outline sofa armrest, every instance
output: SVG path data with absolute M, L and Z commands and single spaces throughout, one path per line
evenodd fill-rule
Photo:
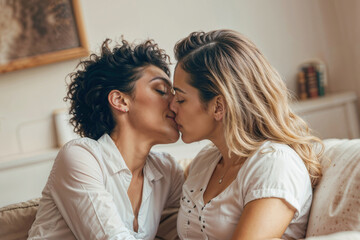
M 29 229 L 34 221 L 39 204 L 39 199 L 36 199 L 28 201 L 10 205 L 5 207 L 0 208 L 0 239 L 4 239 L 11 240 L 27 239 Z

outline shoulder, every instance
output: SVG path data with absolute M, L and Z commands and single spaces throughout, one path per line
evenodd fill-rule
M 241 182 L 250 189 L 270 189 L 275 188 L 279 190 L 282 189 L 287 189 L 291 188 L 297 191 L 302 192 L 298 188 L 303 188 L 300 186 L 311 189 L 311 183 L 309 174 L 305 165 L 301 158 L 298 155 L 292 148 L 284 144 L 267 141 L 256 151 L 254 155 L 245 162 L 243 168 L 243 178 Z
M 72 165 L 81 164 L 81 162 L 85 162 L 88 164 L 95 162 L 100 158 L 101 152 L 100 153 L 99 143 L 95 140 L 88 138 L 80 138 L 71 141 L 65 144 L 60 150 L 57 157 L 56 161 L 61 162 L 67 165 Z
M 255 153 L 248 160 L 247 167 L 254 167 L 266 170 L 267 169 L 272 166 L 276 166 L 287 169 L 291 169 L 295 168 L 307 172 L 306 168 L 304 163 L 298 154 L 289 146 L 285 144 L 268 141 L 263 143 Z
M 103 183 L 104 171 L 101 152 L 99 149 L 99 143 L 95 140 L 87 138 L 82 138 L 73 140 L 64 145 L 60 150 L 56 158 L 49 178 L 54 180 L 51 180 L 53 186 L 60 185 L 71 182 L 71 184 L 76 184 L 80 182 L 87 183 L 95 181 L 98 183 Z
M 72 140 L 66 143 L 61 149 L 61 150 L 65 151 L 74 150 L 72 149 L 82 148 L 90 150 L 90 151 L 94 149 L 98 148 L 99 144 L 98 141 L 95 140 L 90 138 L 84 137 L 82 138 L 80 138 Z

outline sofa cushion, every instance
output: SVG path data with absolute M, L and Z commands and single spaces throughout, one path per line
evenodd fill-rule
M 14 204 L 1 208 L 0 209 L 0 239 L 13 240 L 18 240 L 27 239 L 30 228 L 35 219 L 37 210 L 39 205 L 40 198 Z M 176 224 L 178 208 L 170 208 L 164 210 L 162 214 L 160 223 L 158 231 L 155 240 L 173 240 L 178 239 L 176 228 Z
M 325 235 L 341 231 L 360 231 L 360 140 L 347 140 L 329 139 L 324 141 L 325 147 L 324 157 L 322 158 L 323 176 L 319 183 L 315 188 L 312 206 L 310 214 L 306 237 L 313 236 Z
M 308 240 L 360 240 L 360 232 L 356 231 L 345 231 L 343 232 L 339 232 L 327 235 L 319 236 L 315 236 L 307 238 L 305 239 Z
M 34 221 L 39 204 L 39 199 L 36 199 L 28 201 L 10 205 L 2 208 L 0 208 L 0 239 L 15 240 L 23 239 L 27 239 L 29 229 Z

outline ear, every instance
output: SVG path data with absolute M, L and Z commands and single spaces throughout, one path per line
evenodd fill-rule
M 130 104 L 129 96 L 123 93 L 118 90 L 112 90 L 108 95 L 108 101 L 111 107 L 115 110 L 126 113 L 127 112 L 129 111 L 129 102 Z
M 226 110 L 226 105 L 224 97 L 220 95 L 219 95 L 215 97 L 214 102 L 213 108 L 214 112 L 214 117 L 216 121 L 221 121 L 223 118 L 225 114 Z

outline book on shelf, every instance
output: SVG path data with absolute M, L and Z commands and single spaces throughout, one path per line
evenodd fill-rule
M 305 72 L 304 71 L 300 71 L 298 74 L 298 81 L 297 79 L 298 85 L 298 94 L 300 99 L 303 100 L 307 99 L 308 97 L 306 89 L 306 88 Z
M 315 60 L 307 61 L 300 65 L 299 73 L 297 74 L 297 78 L 298 96 L 300 100 L 303 100 L 311 98 L 315 98 L 320 97 L 325 95 L 326 85 L 327 85 L 326 72 L 326 67 L 324 63 L 320 60 Z
M 317 79 L 317 74 L 315 70 L 314 66 L 310 65 L 305 68 L 306 74 L 306 82 L 308 97 L 311 98 L 316 98 L 319 96 L 318 92 L 319 92 L 318 88 Z

